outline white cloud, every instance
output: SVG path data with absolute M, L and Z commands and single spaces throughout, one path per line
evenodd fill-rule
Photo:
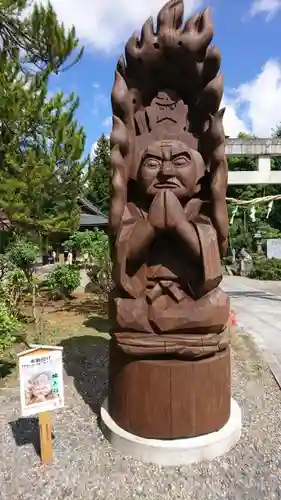
M 112 123 L 112 116 L 110 116 L 106 117 L 103 121 L 102 124 L 104 128 L 109 129 L 111 127 Z
M 90 153 L 90 159 L 93 160 L 96 154 L 97 141 L 95 141 L 92 145 Z
M 268 137 L 281 121 L 281 63 L 276 60 L 268 60 L 256 78 L 251 81 L 243 83 L 237 88 L 226 94 L 225 102 L 230 105 L 225 117 L 225 126 L 227 134 L 235 137 L 239 131 L 248 131 L 259 137 Z
M 265 13 L 266 15 L 266 20 L 269 21 L 277 14 L 280 9 L 281 11 L 281 0 L 254 0 L 250 9 L 250 16 L 254 16 L 261 13 Z
M 144 21 L 151 15 L 156 15 L 158 11 L 164 4 L 166 0 L 50 0 L 60 20 L 64 22 L 67 27 L 75 26 L 78 37 L 87 45 L 97 50 L 102 50 L 107 52 L 119 49 L 118 45 L 131 35 L 134 30 L 140 29 Z M 202 6 L 203 0 L 185 0 L 185 15 L 189 15 L 193 11 Z M 47 0 L 40 0 L 45 4 Z
M 244 132 L 248 133 L 250 132 L 248 128 L 242 119 L 238 117 L 236 106 L 237 106 L 236 102 L 231 99 L 225 98 L 224 99 L 221 107 L 226 107 L 226 109 L 223 120 L 225 132 L 226 135 L 233 138 L 237 137 L 240 132 Z
M 111 99 L 101 92 L 94 94 L 93 101 L 93 114 L 96 116 L 98 116 L 104 109 L 108 107 Z

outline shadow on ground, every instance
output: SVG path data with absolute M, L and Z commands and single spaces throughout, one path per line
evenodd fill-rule
M 104 333 L 109 333 L 111 325 L 111 323 L 109 319 L 105 317 L 96 315 L 93 315 L 86 319 L 83 323 L 84 326 L 91 328 L 93 328 L 99 332 Z
M 250 297 L 251 298 L 265 299 L 265 300 L 281 302 L 281 298 L 280 296 L 276 296 L 269 293 L 266 293 L 262 291 L 226 291 L 227 294 L 232 298 Z
M 11 374 L 14 369 L 16 365 L 16 363 L 12 361 L 7 361 L 3 359 L 0 359 L 0 379 L 2 379 L 6 377 Z
M 67 375 L 73 377 L 75 387 L 86 403 L 89 405 L 93 412 L 99 415 L 101 405 L 106 395 L 108 379 L 108 350 L 109 340 L 101 337 L 90 336 L 86 336 L 74 337 L 63 340 L 60 345 L 63 347 L 64 365 Z
M 58 307 L 58 310 L 61 310 L 75 312 L 82 315 L 95 314 L 103 316 L 108 316 L 108 306 L 107 301 L 101 300 L 94 296 L 93 297 L 82 301 L 81 302 L 75 301 L 75 298 L 70 299 L 69 301 Z
M 28 444 L 32 444 L 34 448 L 37 455 L 40 456 L 40 439 L 39 426 L 39 422 L 38 418 L 35 418 L 21 418 L 13 422 L 9 422 L 12 432 L 15 441 L 17 446 L 23 446 Z

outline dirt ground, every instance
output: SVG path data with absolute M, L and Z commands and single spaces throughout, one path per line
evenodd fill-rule
M 225 455 L 213 461 L 191 466 L 171 467 L 159 467 L 152 464 L 144 464 L 121 454 L 108 443 L 102 434 L 99 425 L 99 408 L 107 392 L 108 358 L 108 319 L 93 312 L 91 297 L 89 305 L 86 300 L 73 299 L 71 310 L 64 307 L 50 308 L 47 312 L 48 328 L 55 333 L 52 340 L 64 346 L 65 388 L 65 407 L 52 413 L 54 436 L 54 463 L 50 466 L 42 466 L 38 455 L 39 451 L 38 422 L 36 418 L 20 418 L 20 405 L 18 383 L 12 388 L 13 376 L 6 377 L 10 386 L 0 390 L 0 433 L 2 438 L 0 453 L 1 468 L 0 472 L 1 500 L 31 500 L 39 498 L 43 500 L 93 500 L 130 500 L 140 498 L 144 500 L 223 500 L 255 500 L 262 498 L 269 500 L 281 499 L 280 435 L 280 391 L 267 366 L 261 358 L 249 336 L 236 328 L 232 330 L 232 395 L 241 407 L 243 418 L 243 434 L 236 446 Z
M 107 317 L 107 303 L 94 294 L 75 293 L 72 298 L 67 301 L 62 300 L 43 302 L 37 306 L 37 325 L 30 321 L 31 317 L 31 306 L 27 304 L 24 311 L 28 320 L 23 324 L 22 339 L 11 347 L 0 359 L 0 387 L 14 386 L 18 384 L 17 363 L 17 354 L 28 347 L 28 343 L 35 343 L 49 345 L 58 345 L 69 338 L 76 337 L 99 337 L 109 339 L 109 333 L 110 323 Z
M 1 468 L 0 472 L 1 500 L 31 500 L 35 498 L 63 500 L 130 500 L 138 498 L 153 500 L 206 500 L 255 500 L 262 498 L 269 500 L 281 499 L 281 482 L 280 451 L 281 441 L 279 412 L 280 406 L 280 390 L 250 336 L 236 327 L 231 331 L 232 355 L 232 395 L 241 407 L 243 418 L 243 431 L 241 439 L 229 453 L 213 461 L 191 466 L 167 468 L 140 463 L 130 457 L 123 456 L 106 441 L 99 428 L 99 414 L 100 406 L 107 392 L 109 323 L 106 304 L 101 302 L 92 294 L 78 294 L 68 302 L 49 302 L 43 310 L 38 307 L 38 322 L 37 329 L 30 323 L 26 325 L 25 342 L 18 344 L 5 356 L 0 365 L 2 376 L 0 391 L 0 432 L 2 439 L 0 453 Z M 54 463 L 50 466 L 41 466 L 39 456 L 38 419 L 20 417 L 20 401 L 16 353 L 26 348 L 28 342 L 62 345 L 64 354 L 65 407 L 52 413 L 54 436 Z M 27 306 L 26 313 L 31 314 Z
M 22 340 L 13 345 L 0 359 L 0 389 L 4 387 L 13 387 L 18 386 L 17 353 L 27 349 L 30 343 L 50 345 L 62 345 L 69 339 L 75 338 L 77 343 L 91 342 L 93 338 L 109 339 L 110 322 L 107 315 L 107 304 L 106 300 L 101 300 L 97 295 L 90 293 L 76 293 L 68 300 L 41 301 L 37 308 L 37 324 L 31 323 L 32 312 L 30 304 L 26 304 L 24 311 L 28 320 L 23 325 Z M 246 366 L 256 371 L 263 370 L 262 362 L 259 356 L 254 357 L 255 347 L 251 337 L 240 332 L 238 336 L 232 332 L 232 339 L 233 355 L 247 359 Z M 249 355 L 248 348 L 250 349 L 251 355 L 249 360 Z

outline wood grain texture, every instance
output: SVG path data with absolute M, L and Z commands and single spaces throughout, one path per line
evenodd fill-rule
M 224 110 L 220 108 L 223 91 L 223 78 L 220 72 L 221 54 L 211 43 L 214 31 L 209 8 L 185 21 L 183 0 L 169 0 L 158 13 L 156 26 L 150 18 L 144 25 L 139 39 L 135 34 L 126 43 L 125 54 L 118 61 L 112 93 L 113 126 L 111 136 L 111 201 L 109 215 L 109 229 L 114 287 L 110 300 L 111 336 L 109 379 L 109 411 L 113 419 L 123 428 L 137 435 L 149 438 L 176 438 L 197 436 L 220 429 L 228 420 L 230 412 L 230 369 L 228 329 L 229 311 L 229 296 L 218 287 L 222 279 L 221 257 L 227 248 L 228 216 L 226 198 L 228 168 L 225 155 Z
M 230 372 L 230 348 L 212 357 L 197 361 L 174 360 L 168 359 L 137 359 L 124 354 L 112 340 L 110 347 L 109 392 L 109 411 L 112 417 L 120 427 L 136 435 L 148 438 L 171 439 L 198 436 L 219 430 L 228 420 L 230 413 L 231 385 Z
M 43 412 L 39 414 L 40 439 L 40 451 L 41 459 L 42 463 L 47 464 L 52 464 L 53 460 L 52 432 L 52 425 L 50 416 L 50 412 Z

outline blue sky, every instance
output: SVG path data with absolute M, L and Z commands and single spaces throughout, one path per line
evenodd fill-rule
M 211 7 L 215 30 L 214 42 L 219 48 L 222 54 L 222 69 L 225 79 L 225 90 L 223 104 L 227 106 L 224 123 L 227 134 L 234 137 L 241 131 L 253 132 L 260 137 L 267 137 L 281 120 L 281 0 L 185 0 L 185 11 L 188 15 L 205 7 Z M 161 0 L 51 0 L 60 20 L 67 26 L 75 25 L 79 37 L 85 48 L 85 53 L 81 61 L 70 70 L 52 79 L 49 87 L 52 92 L 62 90 L 67 93 L 73 91 L 80 97 L 80 105 L 77 115 L 79 122 L 85 127 L 87 135 L 86 154 L 90 152 L 94 144 L 103 132 L 109 135 L 111 123 L 110 95 L 117 58 L 122 53 L 124 42 L 135 29 L 139 30 L 142 24 L 150 15 L 154 15 L 165 2 Z

